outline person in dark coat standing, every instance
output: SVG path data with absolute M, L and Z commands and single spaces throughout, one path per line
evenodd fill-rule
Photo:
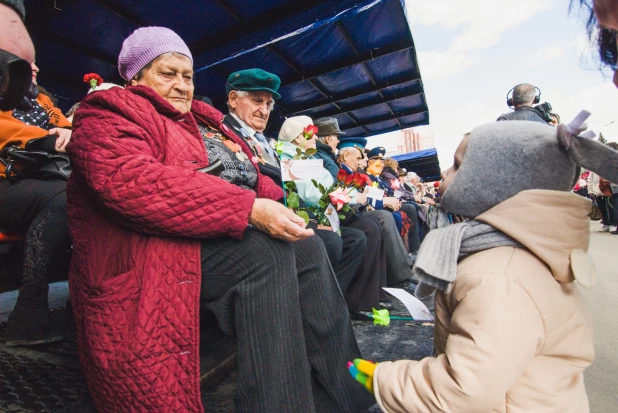
M 539 103 L 540 99 L 540 90 L 536 87 L 530 84 L 525 83 L 516 86 L 512 89 L 513 93 L 512 97 L 507 99 L 507 104 L 514 109 L 514 111 L 500 116 L 496 121 L 506 121 L 519 120 L 539 122 L 547 124 L 538 111 L 534 109 L 533 105 Z
M 317 151 L 315 156 L 323 160 L 323 165 L 331 174 L 335 181 L 340 168 L 337 163 L 336 156 L 337 147 L 340 141 L 339 136 L 346 134 L 340 130 L 337 119 L 330 117 L 327 117 L 314 120 L 314 125 L 318 127 L 316 147 Z

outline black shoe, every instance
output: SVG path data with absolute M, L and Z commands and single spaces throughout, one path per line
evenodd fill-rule
M 47 285 L 43 286 L 25 286 L 20 289 L 18 298 L 14 309 L 9 316 L 7 324 L 7 337 L 6 346 L 35 345 L 56 342 L 65 339 L 65 333 L 51 324 L 50 315 L 47 300 Z
M 373 320 L 373 312 L 364 311 L 356 310 L 352 310 L 354 311 L 350 311 L 350 315 L 351 319 L 356 320 L 364 321 Z
M 418 285 L 418 280 L 414 278 L 410 278 L 410 279 L 405 280 L 389 286 L 390 287 L 403 289 L 413 294 L 417 285 Z
M 616 230 L 609 232 L 614 235 L 618 235 L 618 229 Z
M 379 304 L 379 308 L 381 309 L 385 309 L 389 311 L 392 311 L 394 308 L 394 306 L 392 302 L 388 301 L 380 301 Z

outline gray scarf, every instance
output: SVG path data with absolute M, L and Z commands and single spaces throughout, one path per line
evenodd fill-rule
M 434 229 L 428 233 L 422 244 L 412 273 L 418 278 L 420 282 L 415 291 L 415 295 L 419 298 L 424 298 L 429 296 L 437 289 L 448 293 L 456 278 L 458 261 L 463 258 L 475 253 L 496 247 L 505 246 L 522 247 L 520 243 L 493 227 L 479 221 L 470 221 Z M 441 209 L 436 214 L 446 215 Z M 443 218 L 435 222 L 444 222 Z

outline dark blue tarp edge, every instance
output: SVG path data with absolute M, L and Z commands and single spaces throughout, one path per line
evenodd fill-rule
M 248 49 L 243 50 L 232 55 L 224 59 L 221 59 L 203 67 L 196 69 L 194 73 L 198 73 L 209 68 L 262 48 L 267 46 L 314 29 L 320 28 L 325 25 L 333 23 L 349 15 L 358 14 L 363 12 L 386 0 L 369 0 L 348 9 L 340 12 L 330 18 L 324 19 L 301 28 L 292 32 L 271 40 L 267 42 Z

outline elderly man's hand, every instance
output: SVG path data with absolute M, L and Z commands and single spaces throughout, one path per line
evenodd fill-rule
M 49 135 L 57 135 L 55 146 L 56 151 L 60 153 L 66 153 L 66 146 L 69 142 L 71 138 L 72 132 L 71 130 L 62 128 L 53 128 L 48 131 Z
M 256 198 L 249 219 L 249 223 L 253 225 L 259 230 L 271 236 L 271 237 L 280 239 L 291 242 L 297 241 L 314 235 L 313 230 L 307 229 L 304 219 L 298 216 L 292 211 L 288 209 L 284 206 L 274 201 L 266 199 Z

